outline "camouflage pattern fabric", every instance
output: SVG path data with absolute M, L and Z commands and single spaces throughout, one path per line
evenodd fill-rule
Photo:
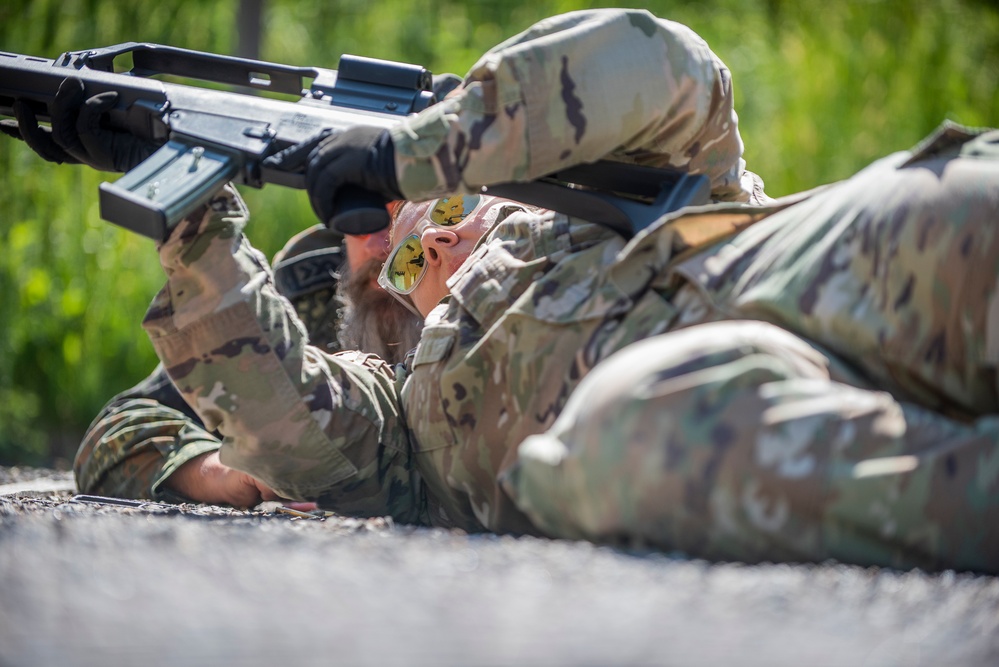
M 418 200 L 460 192 L 477 193 L 481 185 L 534 179 L 566 167 L 602 159 L 702 173 L 710 178 L 714 198 L 719 201 L 745 201 L 765 198 L 760 180 L 745 169 L 729 71 L 701 38 L 684 25 L 654 17 L 646 11 L 592 10 L 569 13 L 544 20 L 487 52 L 468 72 L 463 86 L 445 100 L 392 130 L 399 186 L 408 199 Z
M 159 251 L 170 283 L 151 308 L 145 325 L 172 378 L 211 428 L 220 426 L 227 438 L 222 448 L 222 462 L 247 470 L 289 498 L 321 498 L 344 511 L 390 513 L 398 518 L 416 516 L 432 498 L 439 515 L 433 521 L 476 529 L 502 525 L 475 519 L 465 496 L 456 503 L 441 493 L 426 494 L 413 482 L 440 476 L 422 462 L 412 470 L 410 438 L 398 399 L 407 373 L 369 365 L 359 369 L 342 357 L 321 358 L 300 338 L 296 320 L 273 295 L 273 283 L 240 236 L 243 214 L 242 203 L 221 196 L 203 217 L 192 217 Z M 602 62 L 618 53 L 613 41 L 642 34 L 639 61 L 655 63 L 656 77 L 665 81 L 665 91 L 634 103 L 645 110 L 600 131 L 599 119 L 621 116 L 606 107 L 607 94 L 593 81 L 580 88 L 568 75 L 558 77 L 564 85 L 552 88 L 545 77 L 522 82 L 506 79 L 501 94 L 526 96 L 525 110 L 554 119 L 567 104 L 605 105 L 603 116 L 594 119 L 579 137 L 594 155 L 620 143 L 621 131 L 636 139 L 620 155 L 624 159 L 677 166 L 695 165 L 711 173 L 718 199 L 750 199 L 743 187 L 741 151 L 727 70 L 696 35 L 679 24 L 655 20 L 648 13 L 598 11 L 557 18 L 541 33 L 528 33 L 513 42 L 553 41 L 568 49 L 565 55 L 586 54 Z M 503 226 L 515 241 L 524 234 L 531 243 L 523 247 L 534 264 L 550 267 L 605 239 L 609 246 L 588 252 L 584 261 L 591 263 L 621 240 L 600 226 L 570 223 L 563 217 L 521 218 Z M 554 412 L 542 411 L 549 416 L 525 421 L 504 444 L 494 443 L 493 452 L 507 451 L 523 437 L 549 425 Z M 417 352 L 413 366 L 416 370 L 444 348 L 431 331 Z M 508 168 L 484 151 L 462 156 L 469 165 L 485 160 L 497 171 Z M 476 105 L 480 98 L 459 92 L 448 101 L 447 110 Z M 659 311 L 640 324 L 643 332 L 658 333 L 666 327 Z M 528 67 L 536 49 L 511 51 L 510 66 L 521 60 Z M 579 159 L 583 152 L 543 163 L 542 172 Z M 565 351 L 590 334 L 591 317 L 577 340 L 563 339 Z M 565 269 L 563 281 L 590 270 L 582 265 Z M 599 69 L 606 76 L 627 64 L 619 59 Z M 406 132 L 434 133 L 418 119 Z M 494 469 L 475 471 L 495 486 Z M 536 272 L 519 270 L 510 280 L 527 280 Z M 527 528 L 522 516 L 514 510 L 513 524 Z M 425 433 L 419 439 L 432 443 L 437 434 Z M 405 157 L 397 161 L 401 174 L 407 170 Z M 413 146 L 427 146 L 423 137 L 415 137 Z M 665 98 L 675 98 L 661 110 L 658 105 Z M 445 138 L 463 144 L 459 133 Z M 540 259 L 551 253 L 558 256 L 552 261 Z M 440 113 L 434 108 L 424 118 Z
M 418 478 L 410 465 L 407 433 L 398 406 L 396 380 L 392 367 L 377 357 L 354 352 L 330 356 L 309 344 L 304 328 L 286 299 L 277 292 L 269 265 L 241 234 L 247 218 L 245 205 L 231 186 L 224 189 L 203 211 L 184 220 L 158 251 L 169 282 L 154 299 L 143 323 L 174 384 L 207 426 L 223 434 L 220 458 L 225 465 L 250 472 L 284 497 L 303 501 L 319 498 L 345 512 L 360 515 L 383 515 L 390 510 L 399 520 L 416 521 L 421 510 Z
M 889 157 L 841 184 L 760 206 L 755 180 L 743 173 L 727 74 L 692 32 L 641 12 L 600 10 L 547 20 L 486 55 L 451 102 L 416 117 L 395 136 L 402 189 L 413 198 L 535 175 L 595 156 L 660 162 L 711 174 L 717 204 L 678 211 L 626 241 L 605 228 L 558 214 L 513 213 L 499 222 L 449 282 L 450 296 L 431 313 L 415 355 L 397 368 L 356 352 L 327 355 L 310 346 L 292 308 L 278 295 L 268 266 L 240 233 L 247 213 L 233 191 L 223 192 L 204 212 L 185 221 L 158 251 L 168 279 L 143 323 L 173 382 L 210 428 L 223 432 L 222 462 L 253 474 L 289 499 L 312 500 L 343 512 L 465 528 L 642 544 L 718 558 L 819 560 L 999 571 L 995 526 L 999 504 L 995 388 L 997 269 L 993 226 L 999 194 L 993 134 L 973 135 L 951 128 L 912 154 Z M 604 108 L 648 87 L 648 64 L 617 53 L 612 70 L 575 66 L 576 55 L 632 49 L 659 65 L 667 94 L 617 111 Z
M 729 73 L 698 36 L 682 25 L 654 18 L 646 12 L 597 11 L 556 16 L 489 52 L 473 70 L 464 89 L 417 119 L 403 136 L 395 137 L 402 183 L 421 173 L 440 173 L 440 165 L 448 165 L 448 178 L 434 187 L 443 192 L 453 190 L 458 166 L 488 163 L 492 181 L 529 177 L 621 146 L 621 133 L 634 139 L 615 154 L 616 159 L 643 164 L 685 166 L 711 173 L 716 198 L 740 200 L 765 198 L 760 181 L 744 171 Z M 162 451 L 178 440 L 175 430 L 183 424 L 172 409 L 163 412 L 148 403 L 125 405 L 117 398 L 109 404 L 87 432 L 75 462 L 80 488 L 113 495 L 163 498 L 162 481 L 181 464 L 196 455 L 195 449 L 181 447 L 178 454 Z M 325 351 L 334 352 L 332 331 L 331 287 L 298 293 L 298 283 L 310 284 L 316 273 L 285 262 L 284 255 L 275 258 L 277 287 L 292 297 L 298 317 L 305 322 L 315 344 L 326 341 Z M 605 83 L 624 67 L 645 80 L 662 80 L 663 86 L 647 86 L 634 97 L 632 113 L 625 119 Z M 572 131 L 577 149 L 553 159 L 549 154 L 564 137 L 548 133 L 562 127 L 565 105 L 582 112 L 583 126 Z M 508 121 L 538 129 L 538 119 L 544 119 L 546 131 L 522 136 L 519 146 L 504 142 L 502 132 L 509 132 Z M 143 447 L 132 438 L 138 431 L 134 422 L 159 425 L 153 431 L 157 447 Z M 527 160 L 536 163 L 527 171 L 520 169 L 516 150 L 524 149 L 547 141 L 545 152 Z M 560 68 L 556 74 L 533 63 L 558 43 Z M 142 451 L 150 451 L 149 463 L 138 480 L 133 459 Z M 437 119 L 460 120 L 450 133 L 436 134 Z M 418 164 L 404 157 L 427 150 L 434 141 L 431 158 Z M 461 127 L 482 128 L 495 127 L 488 136 L 466 134 Z M 642 37 L 630 51 L 617 48 L 618 40 L 634 40 L 639 33 Z M 493 115 L 495 95 L 504 100 L 505 113 Z M 304 255 L 323 248 L 304 245 Z M 170 459 L 174 465 L 152 465 Z M 496 150 L 505 145 L 503 160 Z M 218 443 L 214 436 L 203 442 Z
M 221 444 L 217 434 L 206 431 L 198 417 L 183 400 L 164 371 L 162 365 L 158 365 L 151 375 L 137 385 L 112 398 L 88 427 L 74 461 L 74 470 L 77 487 L 81 492 L 126 498 L 177 501 L 185 500 L 163 485 L 164 481 L 183 464 L 204 453 L 217 450 Z
M 183 464 L 205 453 L 216 451 L 222 445 L 219 434 L 205 429 L 201 420 L 179 394 L 160 364 L 144 381 L 112 398 L 87 429 L 74 460 L 75 477 L 79 491 L 117 497 L 181 502 L 186 500 L 163 484 Z M 343 262 L 342 237 L 317 224 L 292 237 L 274 257 L 274 272 L 279 291 L 287 297 L 309 332 L 312 343 L 325 351 L 337 351 L 338 302 L 335 297 L 339 266 Z
M 995 227 L 999 207 L 999 131 L 975 135 L 949 125 L 914 153 L 892 156 L 675 267 L 690 281 L 673 303 L 683 308 L 682 330 L 639 342 L 598 365 L 576 390 L 550 431 L 524 440 L 515 463 L 503 473 L 504 488 L 546 534 L 616 543 L 652 545 L 719 559 L 812 561 L 830 558 L 871 565 L 999 571 L 999 405 L 996 378 L 999 344 L 999 236 Z

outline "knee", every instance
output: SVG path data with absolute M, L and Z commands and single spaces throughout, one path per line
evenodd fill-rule
M 718 473 L 722 461 L 750 458 L 761 415 L 776 400 L 777 387 L 789 380 L 829 381 L 825 357 L 798 338 L 774 326 L 756 322 L 721 322 L 696 326 L 634 344 L 600 363 L 572 394 L 564 410 L 548 432 L 527 438 L 519 447 L 517 461 L 502 480 L 507 492 L 536 525 L 553 536 L 602 540 L 624 536 L 641 539 L 648 528 L 646 517 L 653 515 L 665 525 L 699 506 L 706 514 L 710 491 L 703 481 Z

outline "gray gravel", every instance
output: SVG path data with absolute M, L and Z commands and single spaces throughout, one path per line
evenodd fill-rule
M 0 496 L 0 666 L 49 665 L 900 665 L 999 665 L 999 578 L 951 574 L 906 573 L 842 566 L 711 564 L 658 554 L 629 554 L 584 543 L 492 536 L 398 526 L 385 519 L 299 518 L 274 512 L 273 504 L 251 512 L 201 505 L 127 507 L 69 501 L 73 493 L 22 493 Z

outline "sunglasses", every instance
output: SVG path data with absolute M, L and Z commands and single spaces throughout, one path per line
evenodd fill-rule
M 414 232 L 402 240 L 391 253 L 379 275 L 378 283 L 381 287 L 397 294 L 408 295 L 418 286 L 426 273 L 424 251 L 419 234 Z M 456 195 L 434 201 L 426 213 L 416 225 L 425 220 L 438 227 L 455 227 L 463 223 L 481 206 L 483 199 L 480 195 Z

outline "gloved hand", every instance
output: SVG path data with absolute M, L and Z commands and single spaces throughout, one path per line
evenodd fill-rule
M 264 166 L 286 171 L 298 171 L 304 168 L 307 190 L 313 210 L 321 221 L 343 233 L 364 234 L 381 230 L 388 226 L 389 218 L 385 205 L 390 201 L 404 198 L 400 192 L 395 171 L 394 147 L 388 130 L 365 126 L 355 126 L 338 133 L 327 131 L 265 159 Z
M 156 143 L 136 137 L 129 133 L 105 129 L 100 126 L 101 116 L 115 106 L 119 93 L 110 91 L 87 98 L 83 82 L 75 77 L 70 77 L 62 81 L 50 108 L 51 129 L 40 126 L 34 113 L 26 103 L 17 100 L 12 104 L 17 122 L 3 121 L 0 125 L 0 131 L 7 135 L 22 139 L 44 159 L 57 163 L 85 164 L 103 171 L 126 172 L 150 156 L 158 147 Z
M 20 100 L 15 100 L 12 106 L 16 120 L 5 119 L 0 121 L 0 130 L 5 134 L 14 138 L 24 140 L 30 148 L 45 160 L 59 164 L 80 164 L 79 160 L 69 154 L 60 146 L 53 141 L 51 129 L 39 126 L 35 113 L 27 104 Z

